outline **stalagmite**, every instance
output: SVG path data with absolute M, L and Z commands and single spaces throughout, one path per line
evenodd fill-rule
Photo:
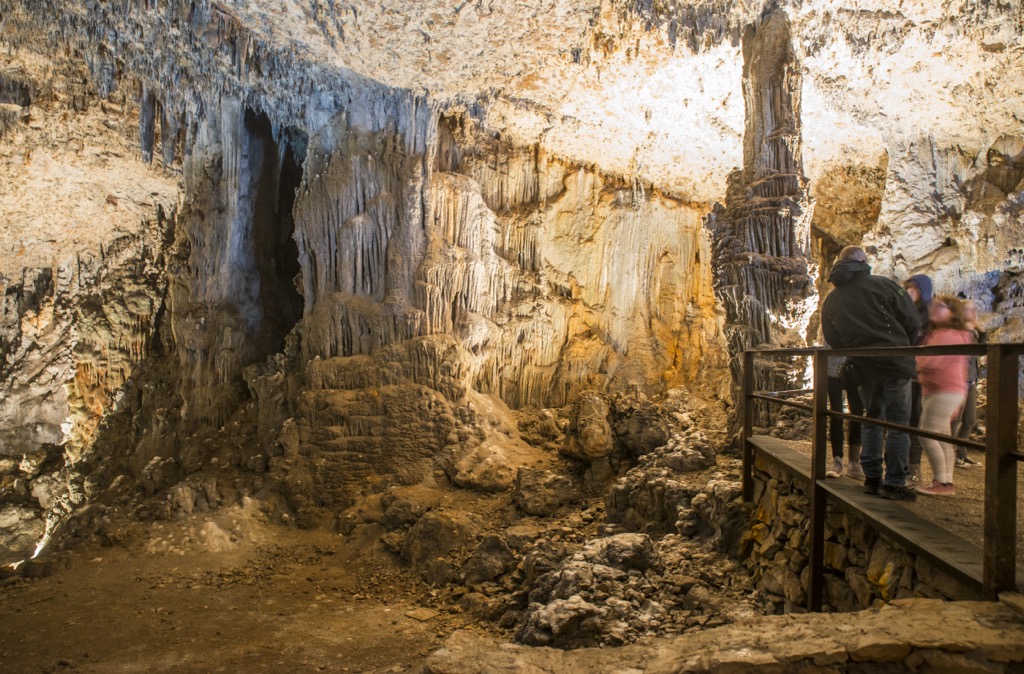
M 725 307 L 734 381 L 740 382 L 741 352 L 768 343 L 799 346 L 806 340 L 814 342 L 814 336 L 792 331 L 793 322 L 806 328 L 805 299 L 814 289 L 809 282 L 809 218 L 812 205 L 802 171 L 800 95 L 802 81 L 792 48 L 789 20 L 784 12 L 778 11 L 768 15 L 743 35 L 745 63 L 744 92 L 748 110 L 743 169 L 733 174 L 724 210 L 710 217 L 714 238 L 717 290 Z M 759 362 L 754 387 L 761 390 L 785 390 L 797 387 L 792 373 L 769 362 Z

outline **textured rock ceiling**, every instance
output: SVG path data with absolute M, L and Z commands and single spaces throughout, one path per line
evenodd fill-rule
M 741 29 L 763 10 L 760 2 L 651 2 L 532 0 L 517 2 L 384 2 L 343 4 L 321 0 L 258 2 L 242 0 L 219 4 L 257 35 L 316 62 L 350 70 L 387 85 L 425 92 L 435 101 L 470 102 L 486 98 L 486 125 L 525 145 L 539 142 L 550 151 L 621 175 L 634 176 L 691 201 L 721 200 L 727 174 L 741 164 L 743 120 Z M 807 176 L 813 180 L 832 162 L 877 164 L 887 145 L 924 134 L 940 146 L 962 146 L 976 152 L 1004 133 L 1017 133 L 1024 115 L 1020 4 L 922 0 L 904 2 L 809 0 L 792 6 L 794 44 L 804 68 L 803 125 Z
M 722 193 L 727 172 L 740 163 L 743 116 L 741 81 L 742 58 L 735 38 L 678 59 L 682 45 L 671 46 L 664 31 L 644 32 L 640 18 L 630 16 L 625 3 L 534 0 L 513 3 L 491 2 L 353 3 L 345 6 L 317 1 L 298 0 L 287 3 L 224 3 L 243 22 L 264 39 L 281 43 L 311 60 L 351 70 L 387 85 L 426 93 L 434 101 L 469 104 L 486 98 L 487 125 L 522 145 L 540 142 L 550 151 L 616 173 L 640 177 L 686 197 L 707 201 Z

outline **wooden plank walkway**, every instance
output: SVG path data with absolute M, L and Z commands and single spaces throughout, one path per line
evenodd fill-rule
M 829 497 L 828 504 L 858 515 L 879 531 L 911 551 L 929 560 L 937 567 L 973 590 L 982 592 L 982 550 L 980 546 L 965 540 L 936 523 L 923 518 L 896 502 L 863 493 L 862 483 L 844 477 L 836 479 L 828 479 L 823 486 Z M 749 440 L 757 448 L 756 461 L 763 457 L 778 463 L 800 478 L 809 495 L 811 481 L 811 457 L 791 447 L 786 441 L 768 436 L 754 435 Z M 1018 572 L 1018 578 L 1024 578 L 1024 573 Z

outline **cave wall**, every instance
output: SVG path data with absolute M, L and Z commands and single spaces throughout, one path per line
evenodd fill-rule
M 178 192 L 173 178 L 150 171 L 138 157 L 137 110 L 131 99 L 113 92 L 101 100 L 80 56 L 61 53 L 44 54 L 5 41 L 0 64 L 0 105 L 9 124 L 0 125 L 0 250 L 0 441 L 0 565 L 26 558 L 51 531 L 55 521 L 86 501 L 93 486 L 86 478 L 92 445 L 100 435 L 104 418 L 122 404 L 126 388 L 140 364 L 151 354 L 167 287 L 163 258 L 171 243 Z
M 424 113 L 405 137 L 334 129 L 330 141 L 341 146 L 303 188 L 296 205 L 296 236 L 300 249 L 305 316 L 301 330 L 305 357 L 352 356 L 426 334 L 452 334 L 471 355 L 472 380 L 476 389 L 496 394 L 511 406 L 563 406 L 573 393 L 585 388 L 634 387 L 655 392 L 667 384 L 696 383 L 714 376 L 714 344 L 720 333 L 710 278 L 709 242 L 701 228 L 699 208 L 551 156 L 538 147 L 510 147 L 481 132 L 473 118 L 440 118 Z
M 887 12 L 877 3 L 868 2 L 827 12 L 794 12 L 795 33 L 806 36 L 794 44 L 805 68 L 803 104 L 805 163 L 815 204 L 814 223 L 824 278 L 839 248 L 864 243 L 876 272 L 901 280 L 917 273 L 931 274 L 938 291 L 979 299 L 989 328 L 1016 322 L 1013 304 L 996 288 L 1013 286 L 1017 272 L 1010 253 L 1023 241 L 1018 203 L 1020 160 L 1021 35 L 1024 30 L 1024 10 L 1020 2 L 973 2 L 956 5 L 921 2 L 903 3 L 898 11 Z M 1002 339 L 1020 339 L 1019 327 L 1004 331 Z
M 485 108 L 438 100 L 364 78 L 345 68 L 325 68 L 310 54 L 283 48 L 225 6 L 203 3 L 123 4 L 3 3 L 3 38 L 10 51 L 39 63 L 38 87 L 54 71 L 46 53 L 61 52 L 71 95 L 63 114 L 76 120 L 97 110 L 118 115 L 101 123 L 133 143 L 130 171 L 180 181 L 181 197 L 169 219 L 156 210 L 136 238 L 123 241 L 112 231 L 49 253 L 109 256 L 110 272 L 90 272 L 79 281 L 82 293 L 57 312 L 64 322 L 40 329 L 38 318 L 61 300 L 43 272 L 24 272 L 21 284 L 5 283 L 5 348 L 13 365 L 35 368 L 51 385 L 43 396 L 28 390 L 6 399 L 7 406 L 35 397 L 36 425 L 12 412 L 13 431 L 37 433 L 6 452 L 17 457 L 44 443 L 63 466 L 62 496 L 102 492 L 128 475 L 155 492 L 202 470 L 225 440 L 224 428 L 243 428 L 230 461 L 296 487 L 284 489 L 297 512 L 344 503 L 374 474 L 408 484 L 432 472 L 430 460 L 444 449 L 467 475 L 466 452 L 494 463 L 494 449 L 481 450 L 479 433 L 450 434 L 456 423 L 473 428 L 482 418 L 464 399 L 469 392 L 491 395 L 510 407 L 565 405 L 574 393 L 589 388 L 658 392 L 679 384 L 716 389 L 721 378 L 721 321 L 711 282 L 710 238 L 700 222 L 707 206 L 658 189 L 638 175 L 618 176 L 489 128 Z M 32 501 L 32 511 L 4 519 L 19 536 L 12 550 L 40 537 L 40 515 L 54 504 L 52 498 Z M 349 359 L 373 356 L 369 374 L 323 378 L 310 362 L 353 370 Z M 52 359 L 30 353 L 24 335 L 45 329 L 54 339 Z M 8 104 L 15 128 L 37 112 L 32 100 Z M 11 462 L 5 478 L 25 501 L 27 474 Z M 68 198 L 95 200 L 96 184 Z M 67 285 L 69 273 L 58 266 L 57 285 Z M 93 349 L 103 356 L 70 358 Z M 419 395 L 436 401 L 421 409 Z M 32 246 L 45 263 L 49 251 Z
M 195 141 L 184 161 L 185 204 L 179 219 L 180 267 L 172 271 L 169 318 L 181 376 L 182 420 L 189 427 L 222 425 L 247 393 L 241 375 L 244 368 L 282 350 L 285 336 L 300 318 L 302 301 L 293 281 L 298 269 L 291 212 L 305 154 L 305 135 L 283 127 L 275 129 L 267 117 L 243 106 L 237 99 L 226 97 L 216 100 L 215 117 L 199 122 Z
M 222 419 L 216 400 L 226 380 L 273 349 L 259 346 L 259 283 L 243 250 L 251 216 L 246 196 L 261 193 L 262 185 L 247 180 L 258 173 L 260 147 L 241 128 L 246 111 L 266 116 L 275 133 L 290 125 L 315 138 L 296 212 L 303 273 L 305 356 L 366 353 L 370 345 L 349 345 L 356 332 L 380 345 L 411 336 L 452 331 L 457 321 L 476 323 L 462 331 L 493 351 L 478 379 L 514 406 L 564 401 L 574 387 L 563 382 L 556 393 L 547 392 L 565 344 L 609 382 L 618 371 L 623 384 L 662 388 L 667 383 L 697 378 L 716 364 L 707 345 L 718 338 L 714 302 L 707 282 L 709 254 L 696 262 L 709 243 L 698 222 L 707 207 L 658 192 L 643 180 L 623 180 L 546 153 L 536 145 L 500 141 L 476 119 L 465 146 L 483 145 L 465 153 L 470 182 L 440 178 L 434 164 L 442 108 L 421 96 L 364 79 L 345 69 L 328 70 L 311 61 L 317 55 L 281 49 L 258 25 L 246 22 L 246 9 L 172 2 L 158 9 L 129 11 L 101 4 L 76 12 L 52 1 L 27 7 L 10 3 L 11 25 L 20 25 L 36 44 L 69 44 L 90 55 L 89 66 L 101 92 L 113 89 L 110 73 L 124 67 L 138 80 L 140 145 L 146 158 L 158 144 L 167 158 L 183 152 L 187 210 L 183 215 L 192 280 L 173 284 L 175 338 L 194 359 L 228 359 L 233 362 L 182 362 L 199 404 L 213 423 Z M 466 296 L 461 310 L 447 279 L 429 277 L 450 272 L 438 257 L 453 255 L 441 237 L 417 234 L 433 220 L 441 227 L 471 230 L 480 239 L 472 256 L 492 259 L 456 265 L 455 274 L 476 274 L 458 291 Z M 514 308 L 484 309 L 478 303 L 505 304 L 520 291 L 552 298 L 549 316 L 501 317 L 530 325 L 498 340 L 476 316 L 490 320 Z M 568 228 L 564 249 L 591 236 L 557 210 L 590 209 L 589 221 L 614 220 L 590 250 L 588 271 L 573 269 L 585 256 L 533 242 L 537 231 L 549 230 L 547 239 L 560 241 Z M 424 314 L 376 321 L 370 331 L 368 318 L 340 304 L 321 302 L 326 292 L 367 297 L 390 313 Z M 343 232 L 341 241 L 326 241 L 324 232 L 304 234 L 303 217 L 342 225 L 353 216 L 375 232 Z M 495 363 L 528 337 L 537 340 L 540 351 L 499 375 Z M 450 202 L 470 200 L 478 189 L 483 201 L 461 222 L 440 222 Z M 548 204 L 539 189 L 562 193 L 563 174 L 590 177 L 561 204 Z M 219 304 L 227 336 L 199 327 L 203 312 Z M 555 306 L 573 282 L 586 297 L 571 311 Z M 363 246 L 378 247 L 370 257 L 345 270 L 326 257 L 345 262 Z M 525 292 L 516 267 L 531 273 L 558 275 L 558 280 L 534 279 Z M 509 265 L 487 248 L 498 245 L 506 256 L 519 257 L 518 245 L 535 248 Z M 634 268 L 648 269 L 653 281 L 640 288 L 632 279 Z M 47 15 L 48 34 L 39 37 L 32 27 Z M 187 49 L 178 36 L 192 36 L 204 49 Z M 324 283 L 323 275 L 339 271 L 353 277 Z M 629 256 L 613 254 L 613 245 L 628 240 Z M 659 231 L 651 245 L 638 239 L 647 229 Z M 524 175 L 503 176 L 505 162 Z M 486 224 L 487 209 L 505 223 Z M 498 153 L 496 171 L 488 168 L 490 153 Z M 431 271 L 420 263 L 431 247 Z M 665 346 L 649 337 L 652 332 L 670 340 Z M 189 225 L 193 213 L 201 213 L 202 225 Z M 313 201 L 338 201 L 327 209 Z

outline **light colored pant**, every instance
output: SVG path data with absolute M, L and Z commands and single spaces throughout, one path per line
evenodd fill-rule
M 950 435 L 952 422 L 958 416 L 966 398 L 965 393 L 942 392 L 924 395 L 922 401 L 922 410 L 919 428 L 925 430 Z M 920 441 L 930 463 L 935 481 L 946 484 L 952 484 L 956 456 L 954 446 L 948 443 L 922 437 Z

